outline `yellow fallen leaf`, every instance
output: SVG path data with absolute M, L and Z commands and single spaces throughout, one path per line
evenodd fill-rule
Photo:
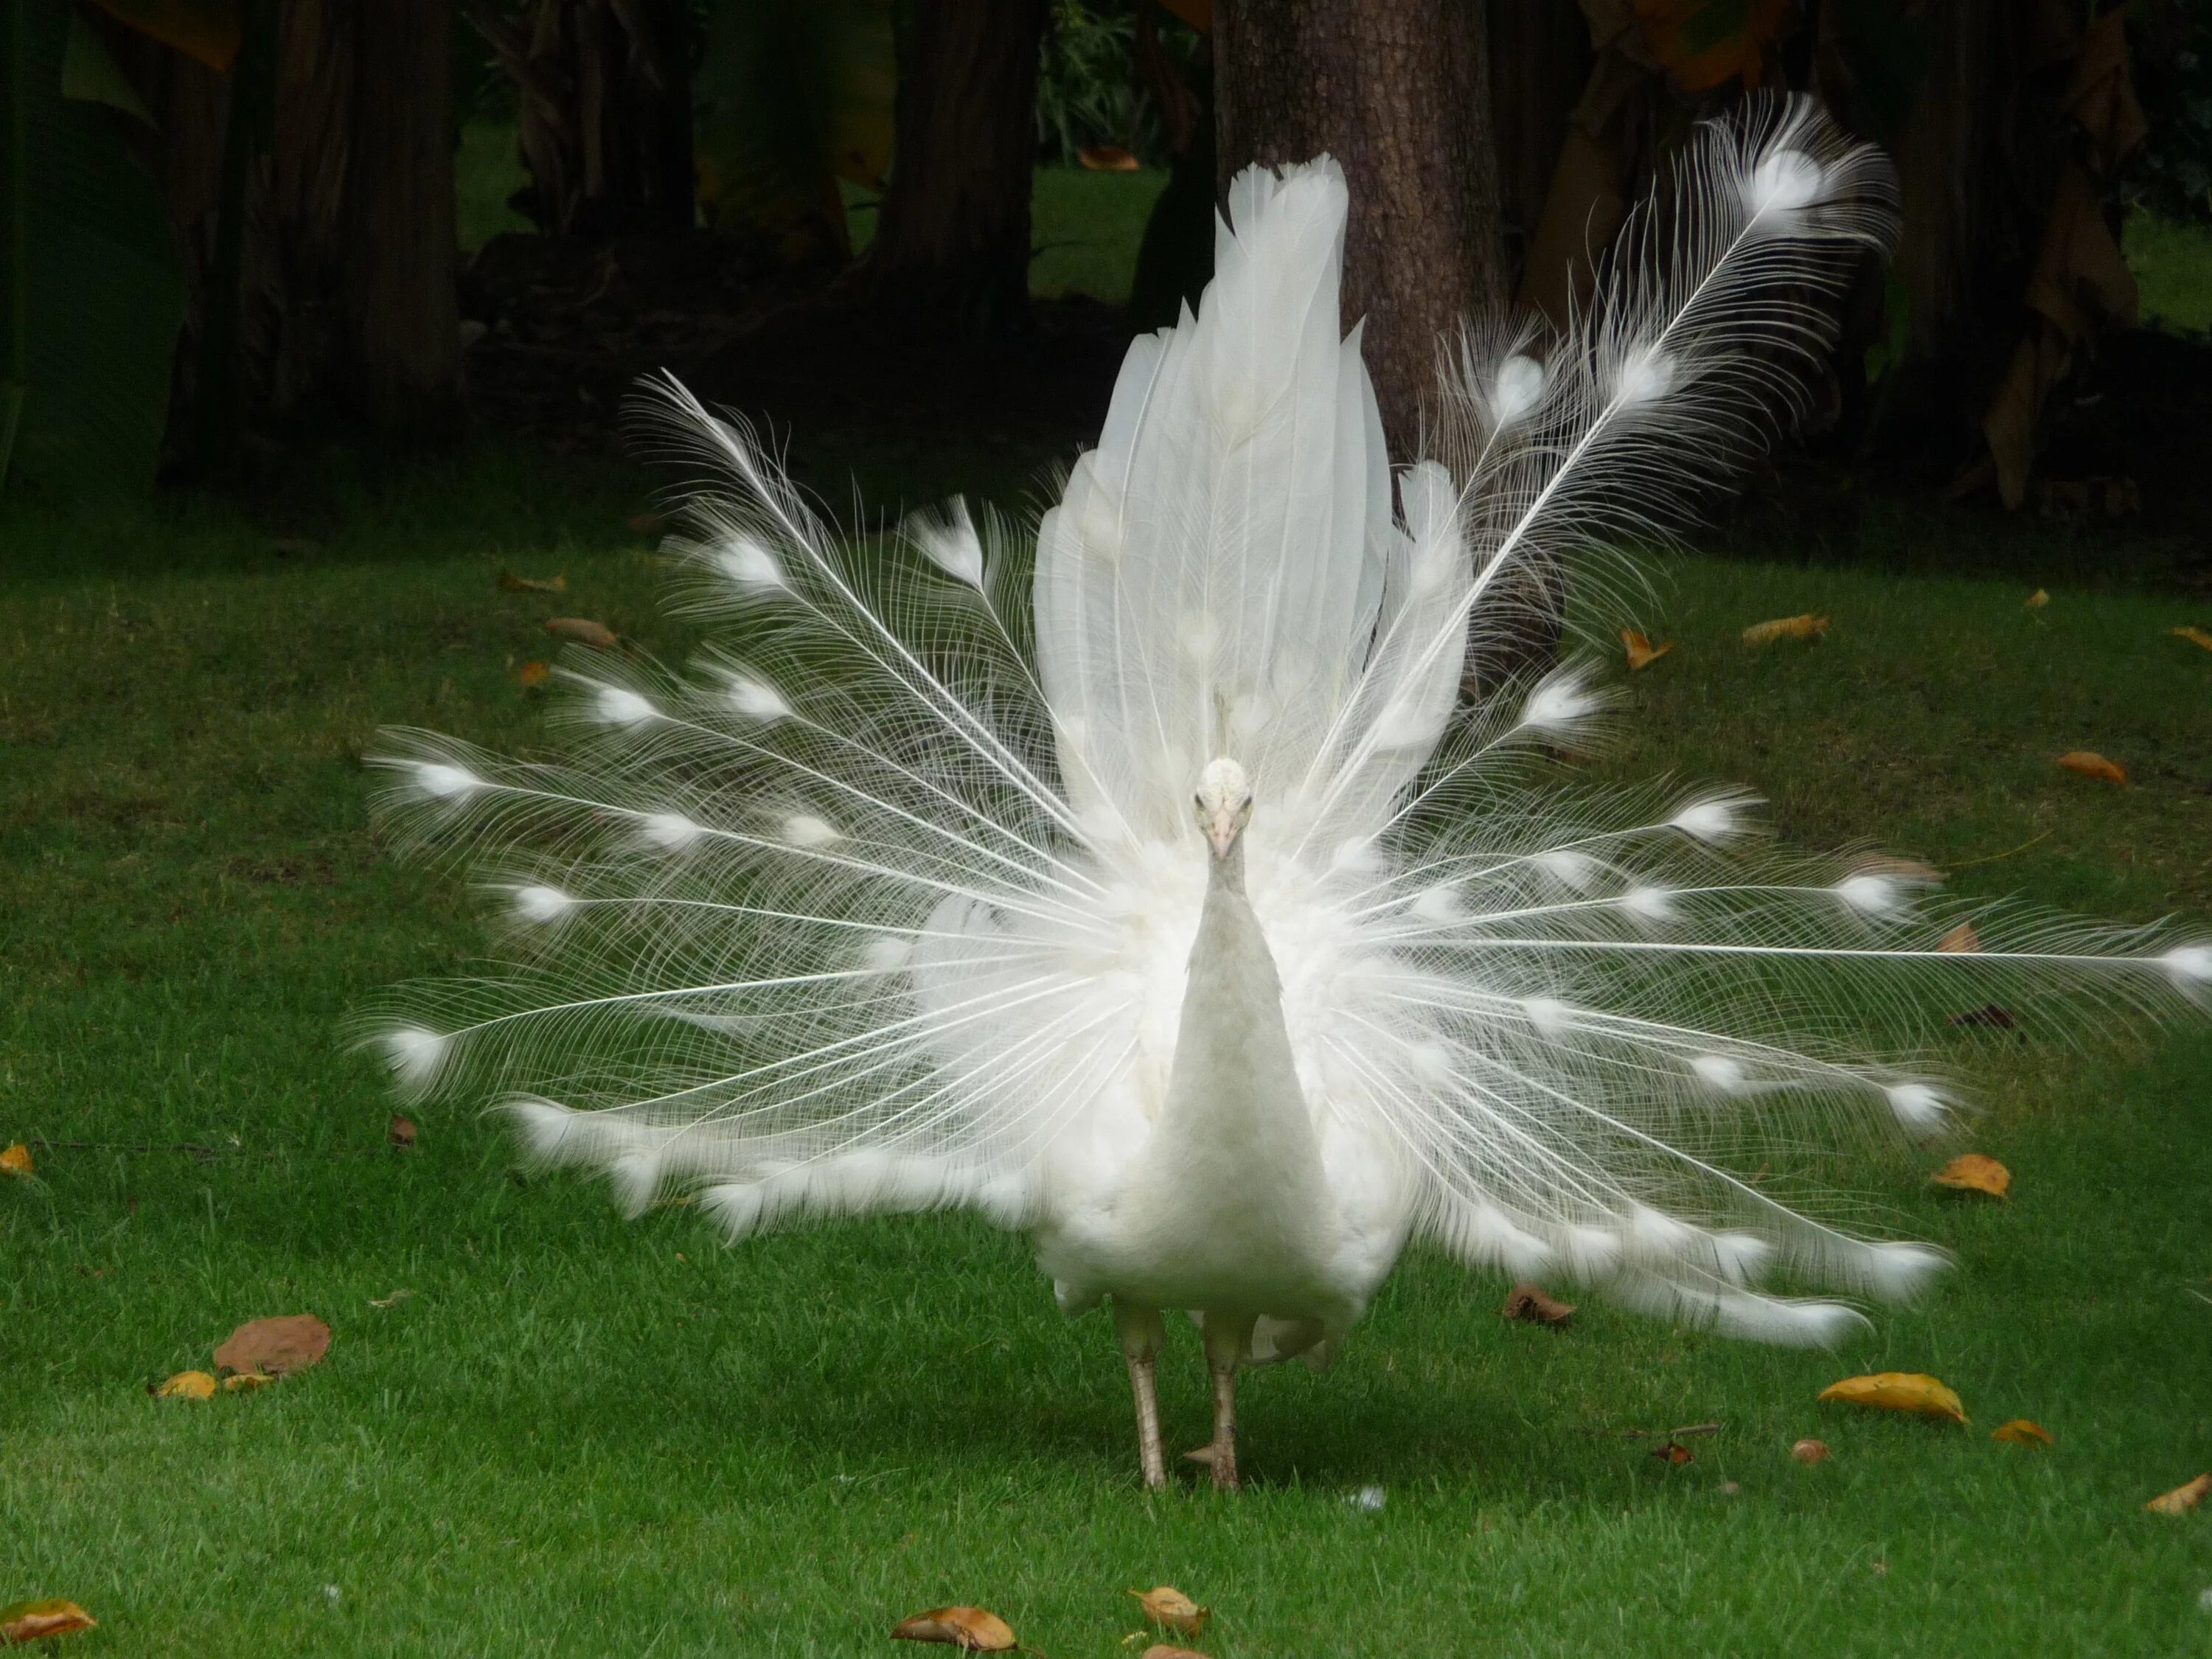
M 1830 625 L 1829 617 L 1806 612 L 1798 616 L 1764 622 L 1745 629 L 1741 635 L 1743 643 L 1748 646 L 1763 645 L 1784 639 L 1815 640 L 1824 637 Z
M 1112 172 L 1134 172 L 1139 170 L 1140 164 L 1136 157 L 1126 149 L 1109 145 L 1085 146 L 1079 150 L 1079 161 L 1086 170 Z
M 2008 1195 L 2011 1177 L 2008 1170 L 1996 1160 L 1978 1153 L 1965 1153 L 1955 1158 L 1929 1177 L 1933 1183 L 1955 1190 L 1977 1191 L 2002 1199 Z
M 1963 1425 L 1969 1421 L 1957 1394 L 1934 1376 L 1917 1373 L 1886 1372 L 1845 1378 L 1821 1391 L 1818 1398 L 1940 1418 Z
M 954 1606 L 930 1610 L 905 1619 L 890 1633 L 892 1638 L 955 1645 L 969 1652 L 1008 1652 L 1018 1645 L 1011 1626 L 995 1614 L 979 1607 Z
M 2075 750 L 2057 757 L 2056 764 L 2084 775 L 2120 785 L 2128 783 L 2128 775 L 2124 766 L 2092 751 Z
M 0 1172 L 16 1176 L 30 1176 L 35 1168 L 33 1158 L 25 1144 L 19 1142 L 10 1145 L 0 1152 Z
M 1162 1585 L 1147 1591 L 1128 1591 L 1138 1599 L 1146 1615 L 1158 1625 L 1178 1634 L 1194 1638 L 1200 1636 L 1210 1614 L 1210 1607 L 1199 1606 L 1185 1595 L 1170 1586 Z
M 2011 1419 L 1991 1431 L 1991 1440 L 2012 1443 L 2047 1447 L 2053 1443 L 2053 1437 L 2038 1424 L 2027 1419 Z
M 603 624 L 591 619 L 571 617 L 550 618 L 544 624 L 545 630 L 558 636 L 574 640 L 592 647 L 602 649 L 611 648 L 617 642 L 617 635 Z
M 258 1389 L 272 1383 L 277 1380 L 274 1376 L 260 1371 L 247 1371 L 230 1375 L 223 1379 L 222 1387 L 225 1393 L 234 1393 Z
M 155 1398 L 202 1400 L 211 1399 L 218 1389 L 216 1378 L 208 1372 L 195 1370 L 178 1373 L 157 1385 L 152 1391 Z
M 91 1628 L 98 1623 L 76 1602 L 60 1597 L 20 1601 L 0 1608 L 0 1645 L 25 1644 Z
M 1954 953 L 1980 953 L 1984 948 L 1977 933 L 1970 921 L 1963 921 L 1945 934 L 1936 946 L 1937 951 Z
M 561 593 L 566 591 L 565 573 L 545 580 L 525 578 L 503 570 L 498 575 L 497 585 L 503 591 L 523 592 Z
M 2197 1508 L 2208 1495 L 2212 1495 L 2212 1473 L 2206 1473 L 2173 1490 L 2152 1499 L 2145 1506 L 2149 1511 L 2168 1515 L 2180 1515 Z
M 532 659 L 523 663 L 517 672 L 517 679 L 525 689 L 533 689 L 542 684 L 550 678 L 551 672 L 550 665 L 542 660 Z
M 1642 633 L 1633 629 L 1623 629 L 1619 632 L 1626 650 L 1627 667 L 1632 672 L 1641 670 L 1672 649 L 1672 641 L 1664 641 L 1656 646 Z
M 1207 1659 L 1207 1656 L 1200 1653 L 1196 1650 L 1178 1646 L 1157 1643 L 1146 1647 L 1139 1659 Z
M 1802 1464 L 1810 1466 L 1828 1460 L 1832 1455 L 1825 1441 L 1814 1437 L 1804 1437 L 1794 1443 L 1791 1448 L 1791 1456 Z
M 327 1352 L 331 1340 L 330 1327 L 315 1316 L 307 1314 L 269 1317 L 241 1324 L 214 1353 L 218 1368 L 226 1371 L 261 1372 L 280 1376 L 319 1363 Z
M 2173 635 L 2184 639 L 2208 650 L 2212 650 L 2212 632 L 2197 626 L 2182 626 L 2173 628 L 2170 631 Z
M 2047 591 L 2039 588 L 2024 601 L 2024 608 L 2039 609 L 2047 605 L 2050 597 Z

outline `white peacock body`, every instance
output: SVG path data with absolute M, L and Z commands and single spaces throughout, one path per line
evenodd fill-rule
M 476 849 L 520 941 L 511 975 L 411 989 L 379 1036 L 404 1086 L 483 1092 L 508 1104 L 538 1158 L 605 1170 L 629 1208 L 690 1188 L 735 1237 L 802 1218 L 965 1206 L 1030 1234 L 1064 1306 L 1166 1304 L 1237 1316 L 1234 1359 L 1328 1352 L 1416 1237 L 1518 1276 L 1578 1279 L 1650 1312 L 1777 1342 L 1831 1342 L 1862 1318 L 1847 1302 L 1768 1287 L 1906 1296 L 1944 1261 L 1935 1249 L 1862 1237 L 1839 1204 L 1750 1178 L 1766 1157 L 1880 1133 L 1928 1138 L 1958 1106 L 1957 1085 L 1903 1056 L 1970 1000 L 2100 1015 L 2203 998 L 2212 945 L 2002 908 L 1975 913 L 1978 953 L 1934 949 L 1959 918 L 1910 865 L 1796 858 L 1771 849 L 1742 794 L 1578 790 L 1557 781 L 1551 751 L 1582 742 L 1607 701 L 1580 666 L 1463 692 L 1471 654 L 1556 622 L 1560 571 L 1602 583 L 1602 546 L 1666 528 L 1728 469 L 1832 340 L 1832 301 L 1895 221 L 1887 164 L 1792 99 L 1701 130 L 1665 192 L 1632 219 L 1587 312 L 1561 338 L 1500 327 L 1460 341 L 1441 380 L 1436 453 L 1393 471 L 1354 332 L 1339 334 L 1346 182 L 1331 161 L 1238 177 L 1200 312 L 1131 347 L 1103 434 L 1033 534 L 961 507 L 906 525 L 896 547 L 836 538 L 737 421 L 710 415 L 672 380 L 658 387 L 653 435 L 719 479 L 689 496 L 676 599 L 727 625 L 721 642 L 685 675 L 588 653 L 567 667 L 580 741 L 565 763 L 518 765 L 443 738 L 403 732 L 382 760 L 403 837 Z M 1243 793 L 1232 874 L 1194 830 L 1193 793 L 1217 760 Z

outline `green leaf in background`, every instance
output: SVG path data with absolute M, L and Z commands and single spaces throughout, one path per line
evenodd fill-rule
M 88 30 L 72 7 L 17 3 L 6 72 L 10 107 L 7 173 L 21 185 L 8 263 L 9 317 L 20 320 L 20 410 L 5 481 L 10 488 L 28 484 L 58 498 L 141 492 L 151 487 L 164 438 L 173 357 L 185 306 L 179 259 L 157 183 L 131 154 L 118 115 L 103 102 L 64 96 L 64 64 L 76 58 L 77 84 L 96 88 L 106 55 L 94 40 L 71 45 L 72 30 Z

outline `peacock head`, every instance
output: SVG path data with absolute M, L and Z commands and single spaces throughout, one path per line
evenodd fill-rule
M 1200 773 L 1194 797 L 1195 816 L 1217 861 L 1227 858 L 1251 819 L 1254 804 L 1252 789 L 1247 774 L 1239 763 L 1224 757 L 1209 762 Z

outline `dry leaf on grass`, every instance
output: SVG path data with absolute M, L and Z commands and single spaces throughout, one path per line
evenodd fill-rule
M 2024 608 L 2039 609 L 2048 605 L 2050 597 L 2047 591 L 2039 588 L 2024 601 Z
M 0 1645 L 25 1644 L 94 1627 L 97 1622 L 76 1602 L 58 1597 L 16 1602 L 0 1608 Z
M 276 1380 L 275 1376 L 264 1372 L 256 1370 L 235 1373 L 225 1377 L 222 1383 L 224 1393 L 234 1393 L 255 1389 L 270 1385 Z
M 1633 629 L 1622 629 L 1619 635 L 1625 647 L 1627 667 L 1632 672 L 1641 670 L 1672 649 L 1672 641 L 1663 641 L 1656 646 L 1642 633 Z
M 1848 863 L 1850 873 L 1894 877 L 1909 881 L 1935 884 L 1945 882 L 1947 878 L 1943 871 L 1923 860 L 1879 853 L 1865 853 L 1851 858 Z
M 2172 635 L 2187 641 L 2208 650 L 2212 650 L 2212 632 L 2203 628 L 2194 626 L 2178 626 L 2170 630 Z
M 398 1113 L 392 1113 L 387 1124 L 386 1139 L 388 1144 L 397 1150 L 412 1150 L 416 1145 L 418 1135 L 417 1126 L 409 1118 Z
M 1531 1282 L 1515 1284 L 1499 1313 L 1504 1318 L 1539 1324 L 1559 1329 L 1568 1328 L 1576 1305 L 1562 1303 L 1551 1297 L 1541 1286 Z
M 1208 1659 L 1208 1656 L 1189 1649 L 1157 1643 L 1146 1647 L 1140 1659 Z
M 1984 948 L 1977 933 L 1971 922 L 1962 921 L 1945 934 L 1936 946 L 1937 951 L 1953 953 L 1980 953 Z
M 263 1372 L 276 1377 L 319 1364 L 328 1352 L 331 1334 L 328 1325 L 312 1314 L 267 1317 L 240 1325 L 215 1352 L 217 1368 L 235 1372 Z
M 2011 1030 L 2015 1026 L 2016 1021 L 2008 1011 L 1992 1002 L 1975 1009 L 1949 1017 L 1948 1023 L 1955 1027 L 1982 1027 L 2002 1030 Z
M 1808 1467 L 1829 1460 L 1832 1452 L 1825 1442 L 1815 1437 L 1804 1437 L 1795 1442 L 1790 1449 L 1790 1455 L 1796 1461 Z
M 1806 614 L 1767 621 L 1746 628 L 1742 632 L 1742 642 L 1747 646 L 1762 645 L 1785 639 L 1817 640 L 1824 637 L 1830 625 L 1830 618 L 1825 615 Z
M 549 618 L 544 625 L 546 631 L 563 638 L 574 640 L 594 648 L 607 649 L 616 646 L 617 636 L 602 623 L 589 619 L 574 617 Z
M 2128 775 L 2124 766 L 2093 751 L 2074 750 L 2057 757 L 2056 764 L 2082 775 L 2119 785 L 2128 783 Z
M 1954 1190 L 1979 1192 L 1998 1198 L 2007 1197 L 2011 1180 L 2009 1170 L 1997 1160 L 1978 1153 L 1964 1153 L 1954 1158 L 1930 1176 L 1931 1182 Z
M 905 1619 L 890 1632 L 892 1638 L 954 1645 L 968 1651 L 1001 1652 L 1012 1650 L 1018 1644 L 1014 1632 L 1001 1618 L 981 1607 L 956 1606 L 929 1610 Z
M 1082 167 L 1092 171 L 1124 173 L 1139 171 L 1140 163 L 1132 153 L 1119 147 L 1109 145 L 1085 146 L 1079 150 L 1079 160 Z
M 1886 1372 L 1845 1378 L 1821 1391 L 1818 1398 L 1933 1417 L 1965 1425 L 1968 1420 L 1958 1395 L 1934 1376 L 1917 1373 Z
M 32 1176 L 36 1166 L 26 1144 L 17 1142 L 0 1152 L 0 1173 L 21 1177 Z
M 2040 1425 L 2028 1419 L 2011 1419 L 1993 1430 L 1990 1437 L 1993 1441 L 2042 1447 L 2051 1446 L 2054 1443 L 2051 1435 Z
M 551 672 L 550 665 L 542 660 L 532 659 L 523 663 L 517 672 L 517 679 L 525 689 L 534 689 L 544 684 L 550 678 Z
M 1673 1466 L 1685 1465 L 1694 1461 L 1695 1454 L 1688 1448 L 1670 1438 L 1661 1446 L 1655 1449 L 1650 1455 L 1655 1458 Z
M 566 591 L 565 572 L 551 579 L 544 580 L 526 578 L 502 570 L 497 579 L 497 585 L 503 591 L 520 592 L 561 593 Z
M 196 1370 L 178 1373 L 155 1386 L 150 1391 L 156 1399 L 206 1400 L 213 1397 L 217 1389 L 217 1380 L 210 1373 Z
M 1161 1585 L 1146 1591 L 1132 1590 L 1127 1593 L 1137 1598 L 1147 1616 L 1162 1627 L 1183 1636 L 1200 1637 L 1210 1615 L 1210 1607 L 1200 1606 L 1182 1593 L 1170 1586 Z
M 2172 1491 L 2149 1500 L 2145 1506 L 2148 1511 L 2166 1515 L 2180 1515 L 2195 1509 L 2212 1492 L 2212 1473 L 2206 1473 Z

